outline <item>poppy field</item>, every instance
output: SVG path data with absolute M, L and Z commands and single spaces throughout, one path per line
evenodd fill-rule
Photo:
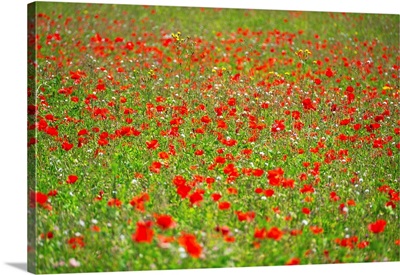
M 400 261 L 400 185 L 399 15 L 147 6 L 36 2 L 28 6 L 28 124 L 28 270 L 35 273 L 66 273 L 294 265 Z

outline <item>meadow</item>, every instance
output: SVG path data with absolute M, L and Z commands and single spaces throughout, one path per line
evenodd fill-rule
M 392 15 L 145 6 L 50 3 L 38 2 L 29 6 L 28 31 L 28 224 L 28 267 L 30 272 L 43 273 L 91 272 L 321 264 L 400 261 L 399 195 L 400 167 L 399 15 Z

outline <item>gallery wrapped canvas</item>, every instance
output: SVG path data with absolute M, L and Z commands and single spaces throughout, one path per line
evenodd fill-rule
M 33 273 L 64 273 L 298 265 L 400 261 L 399 210 L 400 151 L 399 81 L 399 15 L 240 9 L 45 2 L 35 2 L 28 5 L 28 104 L 27 109 L 28 145 L 28 270 Z

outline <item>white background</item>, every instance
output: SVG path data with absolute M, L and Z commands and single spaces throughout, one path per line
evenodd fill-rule
M 26 181 L 27 174 L 26 170 L 26 97 L 27 93 L 26 84 L 26 24 L 27 4 L 32 1 L 20 0 L 10 0 L 2 2 L 0 14 L 1 25 L 0 40 L 1 44 L 0 75 L 1 79 L 0 94 L 0 186 L 0 209 L 1 213 L 0 232 L 0 274 L 12 275 L 25 273 L 27 248 L 26 197 L 27 186 Z M 253 8 L 262 9 L 320 11 L 399 14 L 398 0 L 381 0 L 377 1 L 363 0 L 281 0 L 270 1 L 262 0 L 229 1 L 205 0 L 177 1 L 179 0 L 118 1 L 114 0 L 104 1 L 99 0 L 95 1 L 89 0 L 85 1 L 67 1 L 75 2 L 138 4 L 184 6 L 242 8 Z M 167 274 L 207 274 L 211 275 L 220 274 L 240 274 L 247 272 L 258 274 L 328 274 L 358 274 L 371 271 L 376 274 L 391 273 L 396 270 L 400 270 L 400 261 L 390 263 L 377 263 L 280 267 L 243 268 L 169 271 L 125 272 L 101 273 L 114 275 L 125 274 Z

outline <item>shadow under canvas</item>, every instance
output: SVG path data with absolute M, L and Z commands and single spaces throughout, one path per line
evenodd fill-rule
M 5 263 L 8 265 L 21 270 L 26 271 L 27 271 L 27 263 L 23 262 L 18 262 L 14 263 Z

